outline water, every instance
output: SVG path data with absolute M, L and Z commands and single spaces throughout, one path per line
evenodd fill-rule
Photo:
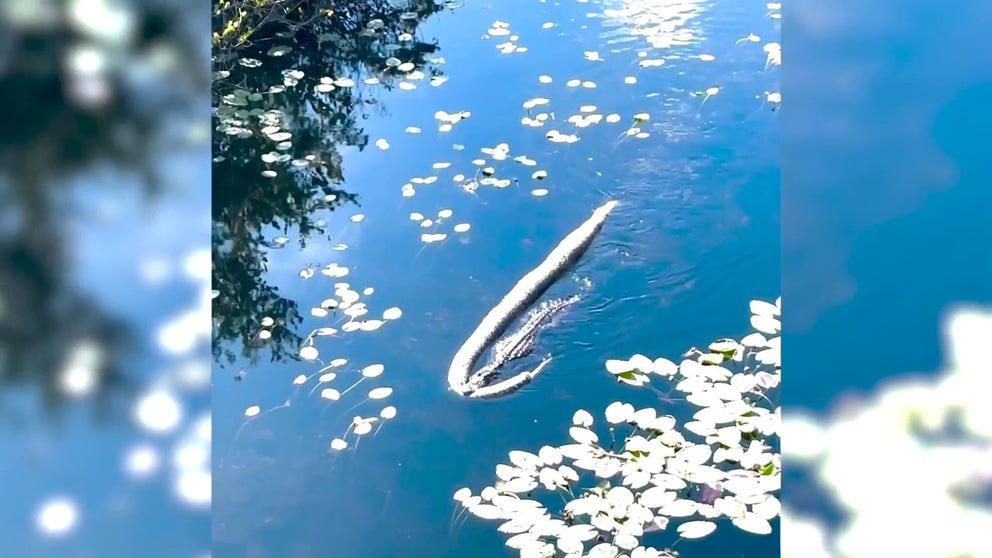
M 207 266 L 187 266 L 190 256 L 206 256 L 206 246 L 197 246 L 197 233 L 208 225 L 207 213 L 190 190 L 169 190 L 166 204 L 152 204 L 141 194 L 130 196 L 94 189 L 81 190 L 75 215 L 60 223 L 70 254 L 87 254 L 64 271 L 70 291 L 84 293 L 93 307 L 78 315 L 85 321 L 95 314 L 115 317 L 128 343 L 118 356 L 97 341 L 107 358 L 127 362 L 118 382 L 88 396 L 59 394 L 29 389 L 12 389 L 4 394 L 4 413 L 42 420 L 23 420 L 3 438 L 3 471 L 18 481 L 8 483 L 4 526 L 0 538 L 20 556 L 152 556 L 193 555 L 209 550 L 209 362 L 206 332 L 181 324 L 193 340 L 191 346 L 175 350 L 160 342 L 160 332 L 182 316 L 206 317 L 189 300 L 204 291 Z M 43 527 L 40 515 L 54 501 L 67 501 L 74 511 L 74 520 L 63 530 Z M 208 160 L 185 156 L 168 158 L 173 175 L 207 176 Z M 136 412 L 154 394 L 161 394 L 179 410 L 174 422 L 168 419 L 169 409 L 159 405 L 159 412 Z M 153 457 L 141 471 L 131 466 L 128 458 L 136 448 Z M 145 273 L 147 263 L 156 261 L 164 272 L 155 278 Z M 180 484 L 194 477 L 207 480 L 191 490 L 180 490 Z M 192 226 L 180 229 L 172 225 L 183 218 Z M 197 442 L 197 426 L 208 434 Z M 54 371 L 60 376 L 67 366 L 60 363 Z M 159 528 L 169 524 L 175 531 Z
M 866 394 L 897 374 L 935 371 L 943 361 L 939 321 L 950 306 L 959 303 L 988 303 L 992 298 L 992 251 L 989 247 L 990 223 L 985 214 L 989 199 L 989 171 L 981 145 L 992 114 L 987 106 L 992 67 L 960 57 L 984 32 L 983 22 L 992 21 L 992 12 L 983 5 L 961 7 L 970 17 L 961 19 L 928 2 L 910 2 L 905 10 L 861 9 L 860 3 L 827 19 L 811 5 L 796 12 L 795 64 L 782 85 L 797 99 L 797 109 L 782 121 L 784 174 L 783 270 L 785 297 L 794 301 L 784 321 L 786 360 L 801 368 L 803 381 L 787 391 L 786 404 L 818 411 L 826 410 L 838 395 Z M 840 368 L 833 358 L 821 358 L 823 353 L 859 356 Z M 898 101 L 880 92 L 897 92 Z
M 963 418 L 987 407 L 987 401 L 965 396 L 946 398 L 938 387 L 949 375 L 950 340 L 943 336 L 944 319 L 959 305 L 988 305 L 992 298 L 992 222 L 987 217 L 990 173 L 984 146 L 992 115 L 989 105 L 992 63 L 966 56 L 992 23 L 989 5 L 966 1 L 951 14 L 934 2 L 910 1 L 893 10 L 891 4 L 813 1 L 791 4 L 787 7 L 789 64 L 782 86 L 791 101 L 782 121 L 783 297 L 788 301 L 783 323 L 785 360 L 799 381 L 788 381 L 784 396 L 786 418 L 809 412 L 832 440 L 849 425 L 842 444 L 830 443 L 828 468 L 802 463 L 789 442 L 782 493 L 788 512 L 820 523 L 824 538 L 835 554 L 857 556 L 878 554 L 947 555 L 979 554 L 988 546 L 979 527 L 953 533 L 957 520 L 935 525 L 933 518 L 961 516 L 958 511 L 930 514 L 924 529 L 907 528 L 900 497 L 887 497 L 923 479 L 930 494 L 947 495 L 947 504 L 917 502 L 913 509 L 969 508 L 987 513 L 990 502 L 987 475 L 954 478 L 954 463 L 969 461 L 944 455 L 970 447 L 988 448 L 988 437 Z M 790 554 L 811 555 L 813 536 L 791 541 Z M 964 392 L 982 396 L 989 391 L 972 376 Z M 919 427 L 916 416 L 942 417 L 938 427 Z M 907 409 L 905 394 L 912 389 L 923 412 Z M 906 463 L 928 463 L 923 475 L 906 467 Z M 878 439 L 878 423 L 885 423 L 884 439 Z M 980 328 L 968 332 L 982 343 Z
M 648 405 L 651 394 L 615 383 L 603 370 L 604 360 L 638 353 L 676 358 L 690 346 L 747 332 L 749 299 L 773 300 L 778 294 L 778 116 L 764 100 L 764 91 L 778 91 L 776 69 L 765 72 L 761 43 L 733 44 L 751 31 L 769 40 L 779 34 L 762 3 L 725 7 L 692 3 L 657 5 L 654 13 L 671 13 L 677 41 L 667 49 L 653 50 L 618 21 L 602 18 L 602 4 L 566 2 L 555 4 L 520 0 L 492 6 L 472 3 L 431 16 L 415 32 L 421 42 L 436 38 L 446 84 L 380 93 L 361 85 L 379 101 L 359 123 L 368 142 L 364 149 L 339 145 L 343 192 L 358 194 L 358 203 L 313 211 L 282 201 L 292 192 L 326 193 L 320 180 L 306 183 L 313 190 L 286 188 L 237 197 L 258 182 L 262 150 L 251 153 L 252 167 L 231 164 L 215 182 L 215 221 L 232 207 L 265 208 L 226 222 L 259 223 L 268 241 L 282 234 L 292 239 L 286 248 L 265 251 L 266 268 L 248 274 L 238 258 L 226 259 L 214 314 L 229 323 L 220 344 L 233 358 L 214 373 L 214 556 L 508 556 L 494 523 L 473 519 L 452 527 L 452 493 L 461 486 L 486 487 L 509 450 L 564 443 L 573 412 L 581 407 L 597 415 L 615 399 Z M 551 353 L 552 365 L 526 389 L 494 401 L 464 401 L 447 392 L 446 373 L 451 357 L 485 313 L 566 234 L 610 198 L 620 201 L 596 241 L 571 274 L 551 287 L 546 297 L 580 294 L 582 298 L 539 335 L 535 354 Z M 312 375 L 320 366 L 287 358 L 314 327 L 341 327 L 337 317 L 313 318 L 310 310 L 332 295 L 337 281 L 375 289 L 367 298 L 370 318 L 395 305 L 404 315 L 374 331 L 315 338 L 323 362 L 340 357 L 350 361 L 332 384 L 343 391 L 365 365 L 382 362 L 386 372 L 330 404 L 291 382 L 298 374 Z M 686 556 L 729 552 L 749 557 L 777 552 L 777 536 L 751 537 L 722 524 L 716 536 L 675 546 Z M 496 165 L 496 177 L 520 179 L 506 188 L 481 187 L 471 194 L 451 183 L 454 173 L 476 174 L 471 161 L 503 141 L 510 145 L 511 159 Z M 345 434 L 353 414 L 376 415 L 385 404 L 399 411 L 373 439 L 363 438 L 355 451 L 329 453 L 329 441 Z M 564 119 L 589 103 L 601 114 L 620 113 L 622 121 L 579 129 L 577 143 L 551 143 L 544 137 L 550 127 L 571 131 Z M 506 37 L 479 39 L 496 19 L 507 22 L 528 52 L 501 55 L 496 48 Z M 412 211 L 433 218 L 443 208 L 454 215 L 431 229 L 450 235 L 441 243 L 423 245 Z M 555 111 L 555 121 L 537 129 L 520 125 L 523 102 L 538 96 L 552 101 L 530 112 Z M 650 113 L 649 138 L 617 140 L 639 112 Z M 437 133 L 436 110 L 472 112 L 448 133 Z M 266 314 L 284 323 L 265 344 L 253 338 Z M 395 388 L 387 401 L 370 401 L 348 412 L 375 385 Z M 399 191 L 412 177 L 440 176 L 406 198 Z M 638 49 L 666 59 L 661 68 L 637 68 Z M 319 271 L 333 261 L 350 268 L 349 276 L 333 280 Z M 309 227 L 323 218 L 328 226 L 299 246 L 299 226 Z M 290 400 L 290 405 L 245 423 L 244 409 L 255 404 L 264 412 Z M 643 542 L 661 547 L 674 543 L 674 532 L 646 537 Z M 704 102 L 690 93 L 715 86 L 721 91 Z M 597 88 L 566 87 L 572 78 L 596 82 Z M 521 154 L 538 161 L 527 168 L 511 160 Z M 605 61 L 585 60 L 583 51 L 598 51 Z M 471 223 L 468 233 L 452 233 L 452 225 Z M 531 179 L 533 170 L 547 170 L 545 181 Z M 227 250 L 231 239 L 222 234 L 214 238 Z M 390 142 L 388 151 L 374 147 L 380 137 Z M 451 168 L 433 171 L 434 162 L 451 162 Z M 531 196 L 532 188 L 547 188 L 546 197 Z M 316 272 L 306 280 L 299 273 L 310 265 Z M 409 125 L 423 128 L 422 134 L 403 133 Z M 320 107 L 307 107 L 300 115 L 320 114 Z M 542 73 L 555 78 L 550 85 L 537 81 Z M 706 52 L 717 57 L 712 63 L 697 59 Z M 637 84 L 623 84 L 627 75 L 637 75 Z M 338 139 L 354 130 L 339 125 Z

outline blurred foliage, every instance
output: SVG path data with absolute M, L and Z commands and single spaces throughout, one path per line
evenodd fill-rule
M 402 80 L 429 79 L 440 74 L 432 56 L 439 47 L 416 36 L 418 24 L 445 6 L 430 0 L 411 0 L 403 4 L 384 0 L 315 2 L 311 1 L 227 0 L 215 4 L 213 15 L 214 77 L 212 92 L 213 122 L 213 284 L 214 356 L 218 363 L 233 363 L 241 357 L 254 364 L 262 347 L 268 348 L 271 360 L 296 359 L 301 338 L 295 328 L 303 321 L 295 301 L 285 298 L 266 278 L 269 251 L 287 245 L 291 235 L 301 249 L 310 238 L 329 238 L 326 222 L 317 215 L 347 203 L 358 203 L 357 195 L 343 190 L 342 147 L 365 149 L 369 139 L 359 123 L 384 109 L 375 94 L 382 89 L 391 90 Z M 260 324 L 266 316 L 276 322 L 269 340 L 258 339 Z
M 129 332 L 120 318 L 113 315 L 77 288 L 69 264 L 70 250 L 69 227 L 83 220 L 72 201 L 93 198 L 88 193 L 144 184 L 150 193 L 159 190 L 160 159 L 176 149 L 189 146 L 189 122 L 204 110 L 196 102 L 209 85 L 205 39 L 195 20 L 196 5 L 188 1 L 107 2 L 99 0 L 10 0 L 0 5 L 0 124 L 0 290 L 0 378 L 6 387 L 28 385 L 40 387 L 50 410 L 60 409 L 65 397 L 58 387 L 58 375 L 70 351 L 81 341 L 95 342 L 105 350 L 97 395 L 115 391 L 101 388 L 124 385 L 122 358 Z M 115 181 L 96 180 L 94 172 L 109 170 Z

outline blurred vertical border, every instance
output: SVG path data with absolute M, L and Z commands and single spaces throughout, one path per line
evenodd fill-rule
M 0 503 L 0 555 L 7 557 L 187 557 L 210 555 L 210 329 L 209 4 L 184 0 L 6 0 L 0 4 L 0 430 L 0 471 L 4 495 Z
M 992 405 L 992 366 L 986 352 L 992 339 L 992 167 L 989 136 L 992 131 L 992 59 L 987 48 L 992 21 L 992 3 L 973 0 L 945 3 L 922 0 L 788 0 L 783 7 L 783 42 L 787 58 L 782 68 L 783 357 L 792 373 L 783 392 L 784 418 L 783 555 L 792 558 L 905 556 L 935 558 L 992 557 Z

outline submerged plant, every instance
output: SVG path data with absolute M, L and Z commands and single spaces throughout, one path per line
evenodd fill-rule
M 659 415 L 655 408 L 636 409 L 632 404 L 617 401 L 605 408 L 606 432 L 596 433 L 592 414 L 582 409 L 575 412 L 569 433 L 571 441 L 556 447 L 544 446 L 537 453 L 515 450 L 509 453 L 510 464 L 496 465 L 496 482 L 474 496 L 469 488 L 461 488 L 453 497 L 467 512 L 484 519 L 502 521 L 498 531 L 510 535 L 505 545 L 520 551 L 521 557 L 568 557 L 637 558 L 678 556 L 672 549 L 659 550 L 642 544 L 644 534 L 673 529 L 681 539 L 702 538 L 726 521 L 744 531 L 765 536 L 773 531 L 771 523 L 780 513 L 781 458 L 779 444 L 780 408 L 775 401 L 780 380 L 780 298 L 774 303 L 751 301 L 751 324 L 755 331 L 739 340 L 722 339 L 709 344 L 707 352 L 691 348 L 679 365 L 667 359 L 635 355 L 627 360 L 608 360 L 605 368 L 621 382 L 656 389 L 651 382 L 666 381 L 697 409 L 684 425 L 671 415 Z M 552 506 L 531 497 L 540 490 L 561 495 L 565 504 Z

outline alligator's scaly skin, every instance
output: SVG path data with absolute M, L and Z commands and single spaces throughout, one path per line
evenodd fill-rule
M 494 345 L 490 361 L 470 378 L 469 382 L 479 388 L 490 384 L 497 379 L 503 367 L 509 362 L 529 355 L 533 349 L 536 337 L 539 330 L 550 322 L 555 315 L 580 299 L 574 295 L 569 297 L 554 299 L 543 303 L 537 308 L 532 310 L 528 318 L 515 332 L 498 340 Z
M 491 309 L 455 354 L 448 371 L 449 389 L 462 396 L 480 398 L 501 396 L 516 390 L 530 382 L 550 361 L 546 357 L 534 370 L 522 372 L 498 382 L 479 385 L 480 376 L 471 369 L 483 353 L 505 330 L 514 319 L 519 316 L 580 258 L 587 249 L 618 202 L 610 201 L 597 208 L 589 218 L 564 238 L 537 267 L 522 277 L 497 305 Z M 495 355 L 509 355 L 515 353 L 510 348 L 511 339 L 502 342 Z M 517 352 L 527 349 L 529 342 L 525 338 L 517 343 Z M 494 380 L 490 374 L 489 383 Z

